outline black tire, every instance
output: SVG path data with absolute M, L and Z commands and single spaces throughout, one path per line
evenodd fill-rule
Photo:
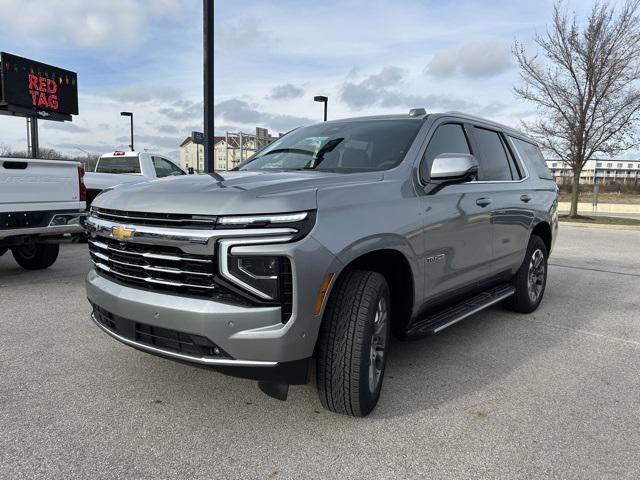
M 514 279 L 515 294 L 508 298 L 503 303 L 507 309 L 521 313 L 531 313 L 537 309 L 543 297 L 546 286 L 548 267 L 547 262 L 548 258 L 548 254 L 546 246 L 543 240 L 536 235 L 532 235 L 529 241 L 525 258 Z M 535 272 L 531 283 L 529 279 L 534 263 L 538 263 L 539 255 L 543 255 L 540 260 L 541 274 Z M 531 292 L 530 285 L 534 284 L 535 296 Z
M 28 244 L 26 245 L 12 248 L 12 254 L 17 263 L 24 269 L 31 270 L 45 269 L 54 264 L 57 259 L 59 252 L 59 244 Z
M 359 417 L 363 417 L 369 414 L 377 404 L 383 381 L 391 327 L 390 322 L 390 299 L 389 288 L 385 279 L 380 273 L 367 271 L 353 270 L 345 273 L 340 277 L 332 292 L 320 331 L 317 361 L 317 383 L 320 399 L 324 408 L 334 412 Z

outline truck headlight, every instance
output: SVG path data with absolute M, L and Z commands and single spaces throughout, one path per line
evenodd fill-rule
M 229 256 L 227 260 L 230 274 L 244 284 L 245 288 L 261 297 L 267 297 L 273 300 L 278 300 L 280 295 L 280 279 L 282 258 L 271 256 Z
M 232 229 L 272 228 L 291 228 L 297 231 L 293 239 L 298 239 L 307 235 L 315 225 L 316 211 L 306 211 L 300 212 L 277 214 L 220 216 L 217 220 L 217 228 Z
M 294 238 L 294 234 L 261 238 L 246 238 L 224 239 L 219 241 L 219 272 L 222 278 L 260 299 L 268 301 L 283 301 L 292 294 L 292 265 L 290 259 L 284 256 L 275 254 L 258 254 L 251 252 L 234 251 L 234 247 L 250 246 L 273 243 L 273 244 L 289 242 Z

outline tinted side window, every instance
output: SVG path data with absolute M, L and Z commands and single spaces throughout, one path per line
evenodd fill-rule
M 474 135 L 476 140 L 480 155 L 479 161 L 480 165 L 478 180 L 483 181 L 513 180 L 507 155 L 499 134 L 496 132 L 482 128 L 474 127 Z
M 154 156 L 153 155 L 152 160 L 157 177 L 160 178 L 171 176 L 183 175 L 183 172 L 176 166 L 171 162 L 163 158 Z
M 427 180 L 429 176 L 429 168 L 434 158 L 443 153 L 453 153 L 470 154 L 469 145 L 462 125 L 458 124 L 445 124 L 438 127 L 431 138 L 425 152 L 421 166 L 421 176 L 423 180 Z
M 539 148 L 533 144 L 522 140 L 511 137 L 511 138 L 521 158 L 535 171 L 539 178 L 544 179 L 553 180 L 553 177 L 547 166 L 543 156 Z
M 111 173 L 116 174 L 137 173 L 141 173 L 139 161 L 138 157 L 127 157 L 123 156 L 119 157 L 102 158 L 99 160 L 95 171 L 99 173 Z

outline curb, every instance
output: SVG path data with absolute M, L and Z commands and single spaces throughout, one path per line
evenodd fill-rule
M 595 228 L 602 229 L 621 230 L 625 230 L 640 231 L 640 225 L 627 225 L 605 224 L 586 223 L 578 222 L 570 222 L 559 220 L 559 224 L 563 226 L 571 226 L 581 228 Z

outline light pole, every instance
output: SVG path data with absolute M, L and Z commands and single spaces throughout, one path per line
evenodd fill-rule
M 83 167 L 85 171 L 88 170 L 90 154 L 88 151 L 79 147 L 73 147 L 76 149 L 86 154 L 87 158 L 87 159 L 84 163 Z
M 204 173 L 210 173 L 215 172 L 214 151 L 214 111 L 213 106 L 214 98 L 213 94 L 214 82 L 214 0 L 203 0 L 203 66 L 204 74 L 203 78 L 204 90 L 203 94 L 204 104 Z
M 133 113 L 131 112 L 121 112 L 121 116 L 130 117 L 131 138 L 131 143 L 130 145 L 131 151 L 134 151 L 134 132 Z
M 314 101 L 324 103 L 324 120 L 326 123 L 327 119 L 327 111 L 328 97 L 326 96 L 315 96 L 314 99 Z

